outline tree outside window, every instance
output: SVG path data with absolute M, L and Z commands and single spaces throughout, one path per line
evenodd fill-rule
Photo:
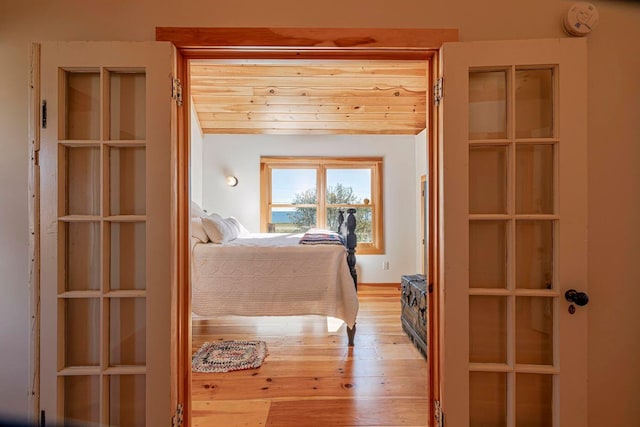
M 311 228 L 320 228 L 338 231 L 338 216 L 340 209 L 346 213 L 347 208 L 356 208 L 356 233 L 358 237 L 358 250 L 362 253 L 383 253 L 382 240 L 382 212 L 381 173 L 382 159 L 365 159 L 289 158 L 284 159 L 274 158 L 263 158 L 261 163 L 262 169 L 262 227 L 264 231 L 294 233 L 304 232 Z

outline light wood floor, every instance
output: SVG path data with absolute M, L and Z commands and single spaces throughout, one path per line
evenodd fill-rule
M 193 348 L 194 352 L 203 342 L 227 339 L 257 339 L 266 341 L 269 354 L 259 369 L 224 373 L 193 373 L 192 392 L 192 418 L 194 427 L 269 426 L 279 427 L 346 426 L 425 426 L 427 422 L 427 363 L 402 330 L 400 322 L 400 298 L 398 289 L 391 287 L 360 286 L 359 290 L 360 306 L 357 323 L 355 347 L 348 347 L 344 324 L 337 332 L 327 332 L 326 319 L 318 316 L 245 318 L 232 316 L 193 321 Z

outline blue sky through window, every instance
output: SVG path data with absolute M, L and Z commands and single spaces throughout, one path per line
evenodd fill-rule
M 361 202 L 366 198 L 371 200 L 371 169 L 328 169 L 326 173 L 327 177 L 327 183 L 328 187 L 333 188 L 339 183 L 346 187 L 351 187 L 358 200 Z
M 316 188 L 316 169 L 272 169 L 272 202 L 277 203 L 288 204 L 292 203 L 296 194 L 301 193 L 307 190 Z
M 295 195 L 310 189 L 316 190 L 316 169 L 272 169 L 272 203 L 276 203 L 288 204 L 293 202 Z M 360 201 L 366 198 L 371 199 L 371 169 L 327 169 L 327 183 L 329 187 L 335 187 L 336 183 L 340 183 L 347 187 L 351 187 Z

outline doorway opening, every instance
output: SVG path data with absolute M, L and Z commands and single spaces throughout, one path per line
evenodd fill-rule
M 158 28 L 157 39 L 172 41 L 178 46 L 179 56 L 177 75 L 183 83 L 186 107 L 179 118 L 179 129 L 186 144 L 181 144 L 179 156 L 180 179 L 185 185 L 178 185 L 178 188 L 190 188 L 189 163 L 190 119 L 192 115 L 190 101 L 192 78 L 189 71 L 192 63 L 199 61 L 211 61 L 248 62 L 261 60 L 278 61 L 334 61 L 338 60 L 423 61 L 428 65 L 425 73 L 426 87 L 425 104 L 430 104 L 434 77 L 437 72 L 437 48 L 445 41 L 457 41 L 457 31 L 451 31 L 443 36 L 441 31 L 421 30 L 419 40 L 409 37 L 411 30 L 405 30 L 407 47 L 395 47 L 403 44 L 389 38 L 390 30 L 365 30 L 377 34 L 372 43 L 370 38 L 358 47 L 359 39 L 351 40 L 356 46 L 340 47 L 334 43 L 337 36 L 353 30 L 316 30 L 315 36 L 324 34 L 328 40 L 333 40 L 331 47 L 302 46 L 292 34 L 305 32 L 305 30 L 285 30 L 274 39 L 269 37 L 259 42 L 247 40 L 246 33 L 242 30 L 218 33 L 214 30 L 203 38 L 203 31 L 198 33 L 200 37 L 196 40 L 187 28 L 178 36 L 175 30 Z M 190 415 L 191 375 L 189 370 L 192 338 L 189 284 L 189 251 L 184 251 L 182 258 L 186 260 L 180 275 L 181 281 L 179 303 L 180 314 L 178 367 L 179 379 L 179 397 L 185 404 L 185 409 Z M 434 165 L 437 154 L 435 144 L 435 127 L 434 112 L 428 108 L 425 112 L 425 165 Z M 190 197 L 189 190 L 178 197 L 181 201 L 180 212 L 182 216 L 181 227 L 183 249 L 189 236 L 189 209 Z M 437 385 L 432 381 L 437 378 L 437 354 L 433 348 L 429 358 L 429 400 L 437 399 Z M 429 210 L 428 228 L 435 230 L 436 196 L 436 181 L 429 178 L 429 200 L 433 202 Z M 427 251 L 428 265 L 436 266 L 435 260 L 437 250 Z M 431 329 L 435 321 L 436 310 L 431 310 Z M 428 276 L 431 284 L 436 276 L 429 268 Z M 430 305 L 437 307 L 433 300 L 436 295 L 430 295 Z M 434 168 L 428 167 L 427 175 L 433 174 Z M 430 240 L 429 245 L 434 249 L 436 242 Z M 262 34 L 258 28 L 256 34 Z M 416 205 L 420 199 L 418 195 Z M 428 235 L 436 237 L 434 233 Z

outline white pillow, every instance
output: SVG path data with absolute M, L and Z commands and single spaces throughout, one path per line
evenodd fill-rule
M 238 235 L 237 230 L 219 215 L 215 213 L 202 218 L 202 223 L 205 231 L 210 240 L 214 243 L 225 243 L 230 241 L 236 239 Z
M 198 217 L 199 218 L 192 218 L 191 223 L 191 233 L 192 237 L 197 238 L 200 242 L 205 243 L 209 242 L 209 238 L 203 226 L 202 219 Z
M 235 217 L 231 216 L 231 217 L 225 219 L 226 222 L 234 227 L 237 231 L 237 235 L 239 236 L 244 235 L 249 233 L 249 232 Z
M 199 218 L 207 216 L 207 213 L 196 203 L 192 201 L 191 200 L 191 205 L 190 209 L 192 218 L 198 217 Z

